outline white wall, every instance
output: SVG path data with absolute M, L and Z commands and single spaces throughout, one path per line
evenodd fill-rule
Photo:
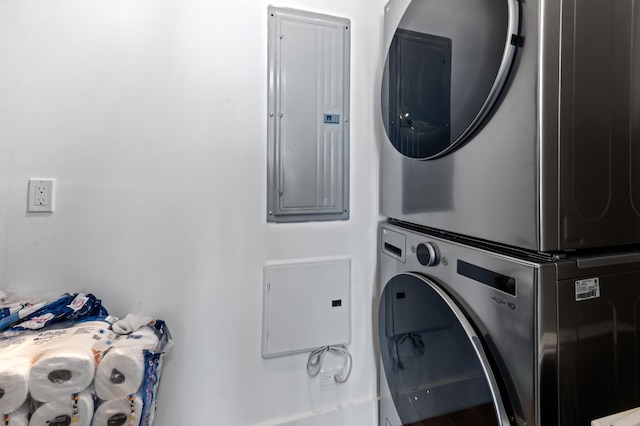
M 372 310 L 375 285 L 376 227 L 378 207 L 378 152 L 374 129 L 378 127 L 375 104 L 384 0 L 300 0 L 273 4 L 348 17 L 352 22 L 351 145 L 351 219 L 345 222 L 275 225 L 265 223 L 267 1 L 241 0 L 226 2 L 199 0 L 0 0 L 0 286 L 26 292 L 40 291 L 52 295 L 83 290 L 96 293 L 115 316 L 135 311 L 166 319 L 176 340 L 162 377 L 156 426 L 187 425 L 322 424 L 321 417 L 335 424 L 366 426 L 375 424 L 375 360 L 373 351 Z M 269 260 L 346 254 L 352 258 L 352 352 L 355 366 L 348 384 L 321 388 L 305 374 L 306 354 L 267 360 L 260 358 L 262 265 Z M 27 180 L 31 177 L 57 178 L 57 211 L 52 214 L 26 214 Z

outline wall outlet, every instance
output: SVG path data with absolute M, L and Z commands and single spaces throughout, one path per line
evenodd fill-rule
M 319 374 L 319 381 L 321 386 L 329 385 L 337 383 L 335 380 L 335 375 L 340 373 L 340 369 L 331 369 L 329 370 L 321 370 Z
M 28 189 L 28 212 L 54 212 L 54 197 L 55 179 L 30 179 Z

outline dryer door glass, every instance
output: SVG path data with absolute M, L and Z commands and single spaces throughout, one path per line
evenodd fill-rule
M 430 159 L 444 155 L 466 141 L 479 127 L 496 101 L 507 79 L 518 42 L 519 20 L 518 2 L 513 0 L 396 0 L 387 5 L 386 23 L 396 29 L 390 42 L 384 73 L 382 89 L 382 110 L 385 127 L 389 140 L 400 153 L 411 158 Z M 397 26 L 392 21 L 401 8 L 406 8 Z
M 381 399 L 390 394 L 397 413 L 403 425 L 435 426 L 440 425 L 473 425 L 477 426 L 509 424 L 496 382 L 478 337 L 466 318 L 451 298 L 435 284 L 423 276 L 411 274 L 402 274 L 394 277 L 386 285 L 381 298 L 379 310 L 379 332 L 382 363 L 388 388 L 381 386 Z

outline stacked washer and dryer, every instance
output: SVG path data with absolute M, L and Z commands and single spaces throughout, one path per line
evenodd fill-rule
M 377 326 L 380 350 L 380 426 L 412 425 L 589 425 L 591 420 L 640 405 L 640 4 L 635 0 L 392 0 L 385 8 L 385 47 L 387 54 L 382 83 L 381 107 L 385 130 L 382 152 L 382 214 L 389 219 L 380 226 L 380 299 Z

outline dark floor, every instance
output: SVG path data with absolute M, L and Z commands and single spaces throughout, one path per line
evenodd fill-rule
M 492 426 L 496 426 L 498 423 L 494 407 L 490 402 L 479 406 L 429 419 L 407 425 L 408 426 Z

